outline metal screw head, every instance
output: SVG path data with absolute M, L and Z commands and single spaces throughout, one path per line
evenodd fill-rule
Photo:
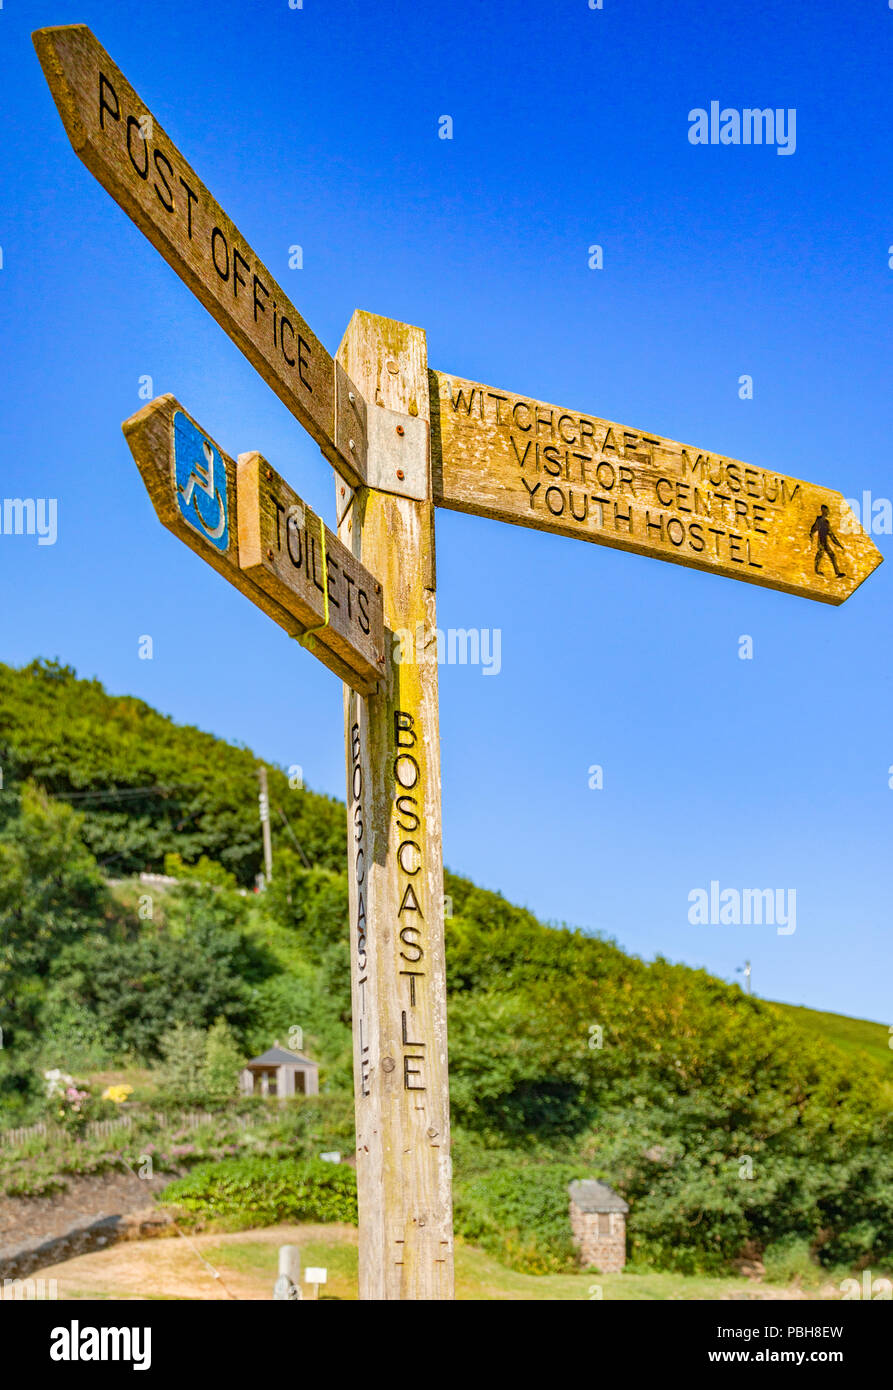
M 348 396 L 349 402 L 354 405 L 355 402 L 355 394 L 353 391 L 349 391 Z
M 404 480 L 404 472 L 401 468 L 396 470 L 396 475 L 399 480 Z
M 396 427 L 396 432 L 399 436 L 403 436 L 405 432 L 404 427 L 398 424 Z
M 265 470 L 265 475 L 267 479 L 272 479 L 272 470 L 269 466 Z
M 355 443 L 353 439 L 349 439 L 349 448 L 351 452 L 355 452 Z
M 398 373 L 399 368 L 397 362 L 391 358 L 386 364 L 388 372 L 393 375 Z
M 274 553 L 271 547 L 267 551 L 267 555 L 268 559 L 273 560 L 274 556 Z
M 393 1058 L 388 1056 L 384 1058 L 383 1057 L 381 1065 L 384 1072 L 392 1072 L 395 1068 L 396 1063 Z
M 340 495 L 343 496 L 345 495 L 345 487 L 341 485 L 340 491 Z

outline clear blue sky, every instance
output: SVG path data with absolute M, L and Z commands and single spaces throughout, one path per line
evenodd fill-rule
M 139 377 L 175 394 L 230 454 L 257 448 L 332 522 L 332 474 L 317 448 L 173 272 L 73 155 L 32 50 L 31 29 L 86 21 L 332 352 L 356 306 L 425 327 L 431 365 L 860 495 L 891 495 L 891 168 L 893 13 L 884 0 L 801 5 L 606 0 L 600 12 L 580 0 L 553 5 L 324 0 L 133 5 L 7 2 L 0 14 L 5 103 L 2 124 L 3 495 L 59 498 L 58 544 L 0 535 L 0 659 L 16 665 L 45 654 L 282 764 L 301 763 L 310 786 L 344 796 L 341 685 L 157 523 L 119 427 L 139 407 Z M 548 918 L 606 932 L 646 959 L 659 953 L 727 977 L 749 956 L 757 994 L 887 1021 L 891 1013 L 893 564 L 886 564 L 840 609 L 573 541 L 443 511 L 437 516 L 440 624 L 502 629 L 502 673 L 443 667 L 441 713 L 446 863 Z M 797 108 L 797 152 L 689 144 L 687 112 L 716 100 L 725 106 Z M 797 930 L 688 924 L 688 892 L 710 884 L 797 890 Z M 604 246 L 604 270 L 587 268 L 589 244 Z M 454 140 L 436 138 L 440 115 L 454 117 Z M 291 244 L 304 246 L 304 270 L 287 269 Z M 138 660 L 140 635 L 154 636 L 154 660 Z M 738 400 L 739 375 L 753 376 L 754 400 Z M 604 790 L 588 789 L 588 768 L 603 765 Z M 738 659 L 740 635 L 753 637 L 754 660 Z

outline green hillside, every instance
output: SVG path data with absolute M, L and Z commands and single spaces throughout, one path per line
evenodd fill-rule
M 98 681 L 77 680 L 70 669 L 53 663 L 35 663 L 19 672 L 0 663 L 0 756 L 7 785 L 32 777 L 44 790 L 85 812 L 84 838 L 92 853 L 111 877 L 162 869 L 165 852 L 176 852 L 189 862 L 205 854 L 233 872 L 240 883 L 250 884 L 261 867 L 257 801 L 257 760 L 249 750 L 231 746 L 196 728 L 178 725 L 136 698 L 109 696 Z M 342 871 L 345 851 L 344 807 L 334 799 L 295 789 L 281 770 L 270 768 L 269 781 L 274 837 L 294 848 L 295 838 L 310 864 Z M 284 812 L 292 829 L 290 834 L 280 815 Z
M 766 1003 L 708 975 L 661 959 L 647 965 L 604 938 L 547 927 L 528 912 L 454 874 L 446 875 L 454 914 L 446 925 L 457 1228 L 517 1268 L 543 1273 L 572 1267 L 565 1193 L 570 1177 L 590 1175 L 608 1179 L 630 1201 L 629 1242 L 635 1261 L 692 1272 L 722 1270 L 743 1253 L 764 1251 L 778 1262 L 810 1258 L 832 1267 L 893 1256 L 893 1185 L 890 1181 L 889 1051 L 878 1048 L 878 1026 Z M 324 1094 L 347 1101 L 352 1083 L 344 807 L 270 772 L 276 851 L 275 883 L 262 896 L 238 891 L 259 869 L 255 760 L 250 751 L 176 725 L 139 701 L 112 696 L 57 665 L 35 664 L 19 672 L 0 665 L 0 755 L 5 779 L 0 808 L 0 1105 L 9 1125 L 38 1113 L 42 1069 L 149 1068 L 167 1094 L 193 1104 L 226 1103 L 236 1058 L 302 1026 L 305 1048 L 320 1060 Z M 270 1204 L 264 1165 L 238 1169 L 246 1203 Z M 134 874 L 175 868 L 179 885 L 146 893 Z M 233 1148 L 210 1145 L 222 1182 Z M 268 1152 L 295 1159 L 284 1132 Z M 221 1184 L 212 1175 L 196 1175 L 197 1194 Z
M 837 1014 L 812 1010 L 805 1007 L 778 1003 L 774 1006 L 784 1017 L 824 1041 L 829 1041 L 856 1060 L 863 1057 L 868 1057 L 889 1068 L 893 1057 L 890 1046 L 891 1032 L 887 1025 Z

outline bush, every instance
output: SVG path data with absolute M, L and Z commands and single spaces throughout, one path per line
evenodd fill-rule
M 81 1129 L 88 1119 L 93 1099 L 90 1094 L 89 1085 L 75 1080 L 72 1076 L 57 1067 L 44 1072 L 47 1113 L 47 1117 L 73 1130 Z
M 224 1102 L 234 1098 L 238 1092 L 239 1072 L 244 1063 L 245 1057 L 229 1024 L 222 1017 L 217 1019 L 207 1034 L 205 1041 L 203 1065 L 203 1077 L 204 1089 L 208 1099 L 214 1102 Z
M 206 1034 L 202 1030 L 179 1021 L 158 1041 L 162 1059 L 157 1071 L 159 1088 L 167 1099 L 176 1104 L 188 1105 L 200 1103 L 205 1097 Z
M 274 1160 L 251 1157 L 200 1165 L 186 1177 L 168 1186 L 161 1195 L 161 1201 L 178 1207 L 194 1221 L 223 1220 L 243 1226 L 266 1226 L 285 1221 L 357 1223 L 356 1176 L 350 1165 L 333 1164 L 316 1159 L 301 1162 L 288 1157 Z
M 239 1072 L 245 1061 L 245 1054 L 228 1022 L 221 1017 L 206 1031 L 179 1021 L 159 1039 L 161 1061 L 154 1073 L 162 1100 L 177 1105 L 222 1105 L 237 1098 Z
M 528 1164 L 520 1167 L 506 1168 L 457 1183 L 455 1189 L 455 1226 L 458 1233 L 494 1255 L 509 1267 L 531 1274 L 545 1274 L 579 1269 L 571 1237 L 569 1210 L 568 1184 L 575 1178 L 594 1176 L 590 1170 L 566 1164 Z
M 100 1034 L 116 1037 L 121 1052 L 129 1051 L 143 1060 L 159 1056 L 160 1038 L 177 1022 L 207 1029 L 221 1015 L 240 1033 L 252 1022 L 257 984 L 274 973 L 278 966 L 266 948 L 243 932 L 244 904 L 240 897 L 223 889 L 188 881 L 164 897 L 164 929 L 150 921 L 128 939 L 111 941 L 96 933 L 62 949 L 52 965 L 52 982 L 44 1011 L 44 1024 L 50 1029 L 69 1030 L 85 1013 L 94 1019 Z
M 164 874 L 177 879 L 180 883 L 189 882 L 226 889 L 231 892 L 238 890 L 238 882 L 235 876 L 217 862 L 202 854 L 194 864 L 186 863 L 179 853 L 167 853 L 164 857 Z
M 773 1283 L 788 1284 L 797 1279 L 804 1283 L 814 1282 L 820 1271 L 812 1257 L 809 1238 L 796 1235 L 789 1235 L 768 1246 L 764 1252 L 762 1257 L 767 1279 Z

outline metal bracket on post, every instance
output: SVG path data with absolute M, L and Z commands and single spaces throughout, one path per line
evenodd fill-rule
M 360 480 L 365 480 L 368 454 L 367 413 L 366 401 L 341 364 L 335 362 L 335 446 L 337 451 L 349 464 Z
M 429 497 L 428 422 L 418 415 L 414 416 L 397 412 L 382 406 L 373 406 L 368 413 L 368 440 L 367 485 L 383 491 L 418 500 L 425 500 Z

